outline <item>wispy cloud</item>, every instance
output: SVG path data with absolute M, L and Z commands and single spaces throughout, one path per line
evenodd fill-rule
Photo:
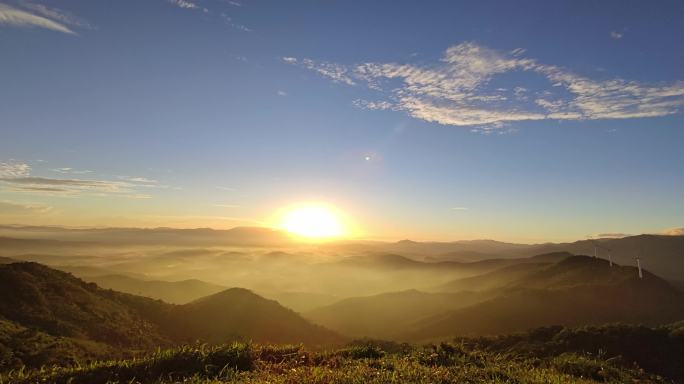
M 59 196 L 114 196 L 130 198 L 148 198 L 152 196 L 139 192 L 144 188 L 167 188 L 167 186 L 159 185 L 157 181 L 141 177 L 119 177 L 119 180 L 105 180 L 70 178 L 59 178 L 36 176 L 31 174 L 31 166 L 21 162 L 11 161 L 0 163 L 0 185 L 4 186 L 3 190 L 9 192 L 20 192 L 36 194 L 45 194 Z M 71 174 L 87 173 L 84 171 L 75 171 L 71 168 L 66 167 L 53 170 L 60 173 Z
M 69 167 L 64 167 L 60 168 L 53 169 L 51 170 L 58 173 L 67 174 L 85 174 L 92 173 L 92 171 L 88 170 L 77 170 L 73 168 Z
M 69 15 L 56 10 L 39 5 L 30 4 L 26 4 L 27 10 L 17 8 L 0 2 L 0 25 L 6 25 L 15 27 L 34 28 L 42 28 L 69 34 L 77 34 L 67 26 L 74 18 Z
M 288 95 L 287 92 L 286 92 L 282 90 L 278 90 L 277 93 L 278 96 L 283 96 L 283 97 Z
M 70 12 L 54 8 L 50 8 L 44 5 L 25 2 L 23 2 L 22 6 L 42 16 L 66 25 L 86 29 L 93 29 L 94 27 L 87 21 L 77 16 Z
M 4 178 L 21 177 L 29 175 L 32 167 L 28 164 L 20 162 L 8 161 L 10 162 L 0 162 L 0 178 Z
M 151 184 L 158 184 L 157 180 L 150 179 L 143 177 L 122 176 L 118 176 L 119 179 L 134 183 Z
M 242 24 L 235 22 L 232 18 L 232 17 L 225 13 L 221 13 L 220 15 L 223 20 L 225 24 L 233 28 L 240 30 L 244 32 L 251 32 L 254 31 L 250 28 Z
M 622 33 L 615 31 L 611 31 L 610 33 L 610 37 L 614 39 L 621 39 L 623 37 L 623 33 Z
M 352 78 L 353 74 L 351 73 L 352 69 L 339 64 L 324 62 L 317 62 L 310 59 L 299 59 L 292 57 L 283 57 L 282 60 L 286 63 L 294 65 L 298 65 L 316 72 L 323 76 L 328 78 L 337 83 L 343 83 L 349 85 L 356 85 Z
M 199 9 L 200 7 L 196 4 L 193 2 L 185 0 L 166 0 L 170 3 L 180 8 L 189 9 Z
M 670 228 L 663 231 L 663 234 L 667 235 L 676 236 L 684 236 L 684 227 L 681 227 L 677 228 Z
M 53 208 L 44 204 L 23 203 L 7 201 L 0 201 L 0 215 L 24 215 L 41 214 L 49 212 Z
M 353 105 L 359 108 L 373 110 L 389 110 L 394 108 L 393 104 L 387 101 L 370 101 L 362 99 L 357 99 L 352 101 Z
M 599 234 L 590 235 L 587 237 L 592 238 L 598 239 L 605 238 L 622 238 L 632 236 L 631 234 L 621 233 L 597 233 Z
M 237 189 L 233 187 L 221 186 L 217 186 L 216 188 L 220 190 L 232 192 L 237 190 Z
M 35 187 L 40 188 L 44 187 L 51 188 L 55 191 L 69 191 L 74 192 L 87 190 L 114 193 L 121 192 L 127 189 L 130 184 L 114 181 L 91 180 L 79 179 L 63 179 L 29 176 L 24 177 L 20 177 L 0 178 L 0 181 L 11 185 L 18 186 L 15 188 L 31 190 Z
M 469 209 L 468 207 L 464 207 L 461 206 L 457 207 L 452 207 L 451 210 L 454 211 L 465 211 Z
M 684 103 L 684 82 L 653 85 L 623 79 L 597 80 L 577 74 L 558 66 L 541 64 L 537 60 L 524 57 L 525 49 L 502 52 L 469 42 L 447 48 L 439 62 L 428 64 L 370 63 L 346 65 L 289 57 L 281 59 L 286 63 L 307 68 L 337 83 L 352 85 L 361 84 L 378 95 L 378 99 L 353 101 L 360 108 L 404 111 L 414 118 L 445 125 L 474 127 L 474 131 L 510 130 L 508 124 L 521 121 L 623 119 L 664 116 L 679 112 Z M 534 73 L 546 78 L 548 84 L 540 89 L 532 89 L 526 84 L 517 84 L 511 88 L 496 86 L 497 75 L 523 72 Z

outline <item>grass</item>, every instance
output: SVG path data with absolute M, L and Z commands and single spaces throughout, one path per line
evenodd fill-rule
M 666 383 L 663 379 L 646 373 L 635 367 L 624 366 L 593 356 L 569 353 L 544 359 L 534 357 L 489 351 L 460 342 L 421 346 L 396 345 L 367 341 L 353 344 L 344 349 L 320 352 L 309 351 L 300 346 L 276 346 L 239 343 L 214 347 L 198 345 L 158 351 L 144 358 L 95 362 L 83 366 L 45 368 L 30 371 L 21 369 L 12 371 L 0 376 L 0 383 L 26 384 L 31 383 L 86 384 L 123 383 L 192 383 L 196 384 L 247 383 L 424 383 Z

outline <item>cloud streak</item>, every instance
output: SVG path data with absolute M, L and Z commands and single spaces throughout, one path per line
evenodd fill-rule
M 40 28 L 47 29 L 67 34 L 77 34 L 64 24 L 66 20 L 72 20 L 70 17 L 55 10 L 51 10 L 43 6 L 29 5 L 32 6 L 37 14 L 2 3 L 0 3 L 0 25 L 6 25 L 15 27 L 32 28 Z
M 367 63 L 356 65 L 346 65 L 289 57 L 282 58 L 284 62 L 311 70 L 337 83 L 349 85 L 361 85 L 378 95 L 378 99 L 371 101 L 360 99 L 353 101 L 355 106 L 366 109 L 403 111 L 415 118 L 450 126 L 476 127 L 476 130 L 489 131 L 504 128 L 510 123 L 522 121 L 624 119 L 656 117 L 678 113 L 684 104 L 684 82 L 655 85 L 622 79 L 598 80 L 576 74 L 562 67 L 544 64 L 524 56 L 526 50 L 518 49 L 508 52 L 497 51 L 471 42 L 467 42 L 447 48 L 439 62 L 429 64 Z M 546 86 L 533 90 L 525 83 L 508 88 L 497 86 L 497 76 L 522 73 L 536 75 L 546 80 Z
M 52 208 L 48 206 L 40 204 L 19 203 L 15 202 L 7 201 L 0 201 L 0 215 L 14 216 L 15 215 L 22 215 L 41 214 L 49 212 Z
M 198 9 L 199 7 L 198 5 L 192 2 L 185 0 L 168 0 L 168 2 L 180 8 L 189 9 Z
M 138 193 L 143 188 L 168 188 L 167 186 L 161 185 L 156 181 L 142 177 L 132 177 L 122 176 L 117 180 L 102 180 L 71 178 L 56 178 L 35 176 L 31 174 L 31 166 L 25 163 L 9 161 L 0 163 L 0 184 L 4 186 L 3 191 L 20 193 L 45 194 L 59 196 L 114 196 L 139 199 L 152 197 L 148 194 Z M 77 174 L 83 172 L 75 171 L 71 168 L 57 168 L 56 172 Z
M 670 228 L 663 231 L 663 234 L 667 235 L 676 236 L 684 236 L 684 227 L 681 227 L 677 228 Z

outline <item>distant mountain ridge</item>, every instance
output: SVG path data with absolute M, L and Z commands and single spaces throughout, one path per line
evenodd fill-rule
M 684 319 L 684 294 L 662 279 L 644 270 L 644 279 L 639 279 L 636 268 L 629 266 L 610 265 L 605 260 L 588 256 L 575 256 L 563 252 L 539 255 L 529 258 L 504 260 L 512 263 L 477 276 L 462 278 L 437 286 L 430 293 L 412 290 L 345 299 L 331 305 L 309 311 L 305 315 L 314 321 L 337 331 L 355 336 L 377 337 L 403 341 L 407 340 L 418 341 L 449 338 L 456 336 L 498 334 L 522 331 L 536 326 L 600 324 L 612 322 L 631 322 L 657 325 Z
M 416 322 L 424 318 L 451 310 L 468 306 L 486 299 L 485 295 L 470 292 L 448 293 L 429 293 L 416 290 L 397 291 L 377 295 L 344 299 L 333 304 L 311 310 L 304 314 L 306 318 L 346 335 L 354 337 L 371 337 L 385 339 L 401 339 L 403 334 Z
M 228 288 L 218 285 L 209 283 L 196 279 L 190 279 L 179 281 L 143 280 L 129 276 L 117 274 L 109 274 L 107 275 L 83 277 L 84 280 L 95 283 L 100 287 L 141 296 L 149 297 L 155 299 L 159 299 L 172 304 L 185 304 L 202 297 L 217 293 Z
M 604 238 L 562 243 L 520 244 L 490 240 L 464 240 L 449 242 L 422 242 L 407 240 L 393 242 L 342 240 L 321 244 L 320 249 L 349 254 L 396 254 L 415 260 L 424 260 L 432 262 L 469 262 L 490 259 L 521 258 L 551 252 L 566 252 L 593 255 L 595 243 L 612 250 L 613 260 L 624 265 L 633 265 L 636 254 L 641 253 L 644 266 L 660 276 L 674 280 L 684 280 L 684 236 L 644 234 L 619 238 Z M 167 228 L 74 228 L 0 225 L 0 249 L 14 252 L 1 255 L 10 257 L 22 250 L 41 251 L 45 249 L 71 249 L 99 244 L 118 245 L 124 244 L 141 245 L 191 246 L 281 247 L 300 246 L 302 241 L 286 232 L 265 227 L 239 227 L 222 230 L 206 228 L 185 229 Z M 606 258 L 608 252 L 599 248 L 599 257 Z
M 684 319 L 684 295 L 664 280 L 644 270 L 644 279 L 639 279 L 636 267 L 614 265 L 610 267 L 607 261 L 587 256 L 575 256 L 523 276 L 502 287 L 495 288 L 500 294 L 494 298 L 471 306 L 437 315 L 418 324 L 411 338 L 422 339 L 439 338 L 460 335 L 497 334 L 521 331 L 537 326 L 552 325 L 564 325 L 568 326 L 617 322 L 638 323 L 657 325 Z
M 237 227 L 229 229 L 196 228 L 192 229 L 183 229 L 159 227 L 155 228 L 78 228 L 0 225 L 0 244 L 5 244 L 9 246 L 22 246 L 24 240 L 43 241 L 45 245 L 64 246 L 94 243 L 105 243 L 112 244 L 121 243 L 141 245 L 148 244 L 187 245 L 212 244 L 221 245 L 258 246 L 268 246 L 289 245 L 293 243 L 295 238 L 285 231 L 263 227 Z

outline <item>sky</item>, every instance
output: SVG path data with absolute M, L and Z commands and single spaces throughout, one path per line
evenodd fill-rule
M 29 225 L 175 227 L 273 226 L 289 207 L 316 202 L 333 208 L 357 237 L 379 239 L 451 240 L 488 238 L 521 242 L 565 241 L 610 234 L 660 233 L 684 226 L 684 3 L 680 1 L 426 1 L 80 0 L 0 0 L 0 223 Z

